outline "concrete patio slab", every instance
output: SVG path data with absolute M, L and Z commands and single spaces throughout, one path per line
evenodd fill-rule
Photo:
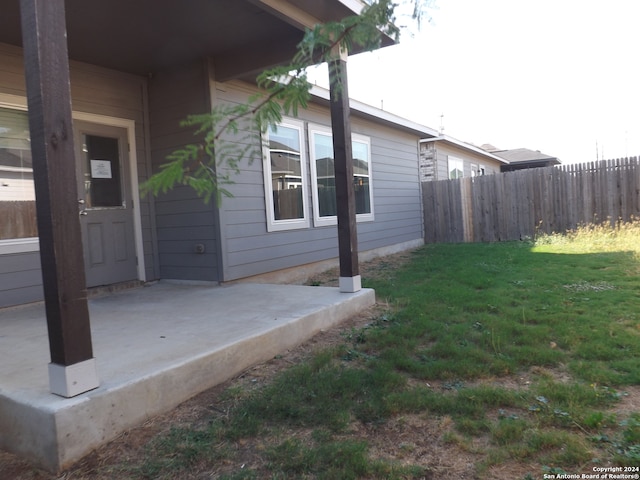
M 375 293 L 368 288 L 355 293 L 340 293 L 338 288 L 259 284 L 240 284 L 218 287 L 184 285 L 161 282 L 154 285 L 121 292 L 89 300 L 94 350 L 100 384 L 99 388 L 69 399 L 49 393 L 48 365 L 50 361 L 44 304 L 36 304 L 0 310 L 0 448 L 19 454 L 52 471 L 60 471 L 123 431 L 172 408 L 191 397 L 234 376 L 247 368 L 301 343 L 323 329 L 333 326 L 375 303 Z

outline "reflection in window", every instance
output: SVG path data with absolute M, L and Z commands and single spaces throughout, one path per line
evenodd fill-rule
M 455 179 L 463 177 L 463 160 L 452 156 L 448 156 L 448 165 L 449 179 Z
M 352 144 L 353 153 L 354 187 L 356 210 L 356 214 L 367 214 L 371 213 L 370 189 L 369 152 L 369 144 L 367 143 L 354 140 Z
M 265 181 L 267 189 L 267 196 L 270 197 L 269 210 L 270 229 L 297 228 L 308 225 L 305 210 L 305 171 L 302 144 L 302 125 L 292 121 L 270 128 L 267 132 L 265 151 L 268 161 L 265 165 Z
M 85 168 L 84 183 L 86 208 L 109 207 L 123 207 L 120 164 L 118 139 L 93 135 L 83 134 L 83 153 L 85 157 Z
M 320 217 L 331 217 L 337 214 L 333 151 L 332 139 L 331 135 L 318 132 L 313 132 L 313 154 L 315 163 L 316 179 L 316 183 L 315 187 L 317 195 L 318 213 Z
M 312 164 L 314 171 L 314 208 L 317 224 L 335 224 L 337 212 L 335 182 L 332 136 L 330 129 L 323 127 L 314 127 L 310 132 Z M 354 134 L 352 140 L 353 164 L 353 176 L 356 213 L 360 219 L 364 219 L 366 215 L 372 215 L 370 156 L 370 147 L 368 138 Z
M 300 145 L 299 133 L 297 129 L 281 126 L 269 132 L 269 145 L 271 165 L 272 191 L 274 202 L 274 220 L 303 218 L 302 185 Z
M 0 240 L 37 237 L 35 199 L 35 191 L 33 177 L 33 168 L 28 123 L 28 117 L 26 112 L 4 108 L 0 108 Z

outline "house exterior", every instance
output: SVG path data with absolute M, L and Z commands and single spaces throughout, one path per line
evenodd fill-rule
M 507 160 L 484 150 L 481 148 L 446 135 L 440 135 L 434 138 L 426 138 L 420 141 L 420 173 L 421 181 L 435 181 L 500 173 L 502 166 L 508 164 Z
M 544 154 L 538 150 L 532 150 L 525 148 L 517 148 L 519 149 L 503 150 L 492 150 L 491 153 L 508 161 L 508 164 L 502 165 L 501 171 L 505 172 L 533 168 L 540 168 L 558 165 L 562 162 L 556 157 Z
M 331 135 L 328 92 L 315 88 L 311 105 L 296 118 L 286 118 L 278 128 L 266 134 L 251 156 L 243 159 L 234 183 L 228 187 L 233 197 L 205 204 L 190 188 L 180 187 L 157 197 L 140 197 L 139 186 L 177 149 L 194 142 L 193 132 L 178 125 L 187 115 L 206 112 L 219 104 L 244 102 L 257 90 L 251 79 L 265 67 L 287 60 L 301 38 L 303 26 L 356 14 L 363 3 L 355 0 L 292 1 L 252 0 L 193 0 L 188 3 L 148 0 L 66 0 L 78 197 L 87 287 L 132 285 L 162 279 L 213 284 L 248 279 L 258 281 L 335 262 L 338 254 L 331 150 Z M 35 210 L 24 66 L 18 0 L 7 0 L 0 22 L 0 307 L 42 300 L 43 294 L 38 238 L 34 220 Z M 352 101 L 351 122 L 359 250 L 365 257 L 420 245 L 423 237 L 418 159 L 418 139 L 436 136 L 436 131 Z

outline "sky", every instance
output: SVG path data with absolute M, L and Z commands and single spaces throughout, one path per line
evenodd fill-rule
M 527 148 L 557 157 L 564 163 L 576 163 L 628 156 L 640 155 L 640 35 L 638 31 L 640 0 L 434 0 L 427 13 L 432 19 L 413 35 L 403 35 L 400 44 L 369 53 L 354 55 L 348 61 L 349 93 L 352 98 L 438 130 L 444 127 L 444 134 L 478 146 L 487 143 L 502 149 Z M 327 87 L 327 75 L 321 69 L 310 76 L 320 85 Z

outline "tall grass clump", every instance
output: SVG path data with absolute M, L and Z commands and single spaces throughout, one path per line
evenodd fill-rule
M 564 253 L 575 253 L 579 254 L 613 252 L 634 252 L 636 260 L 640 260 L 640 219 L 633 219 L 629 222 L 617 221 L 613 226 L 609 223 L 590 224 L 582 225 L 565 233 L 543 234 L 536 238 L 534 251 L 547 252 L 560 251 Z

